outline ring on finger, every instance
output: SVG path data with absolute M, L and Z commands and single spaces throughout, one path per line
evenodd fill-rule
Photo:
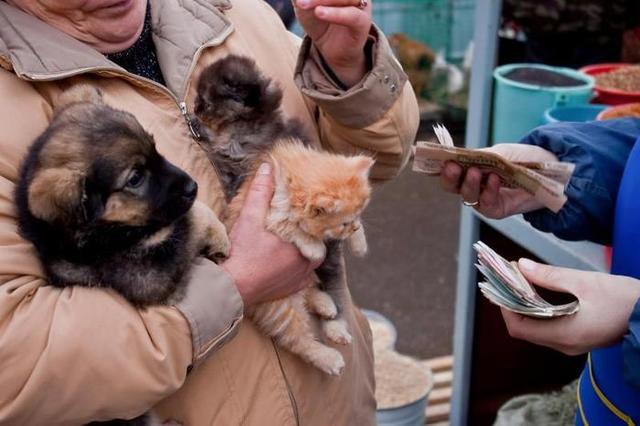
M 360 0 L 359 5 L 357 7 L 360 9 L 364 9 L 366 8 L 368 4 L 368 0 Z
M 479 204 L 479 200 L 478 200 L 474 202 L 469 202 L 465 200 L 462 201 L 464 205 L 470 207 L 477 206 Z

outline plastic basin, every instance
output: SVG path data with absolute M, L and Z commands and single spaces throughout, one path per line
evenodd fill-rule
M 517 142 L 534 128 L 542 124 L 545 110 L 557 106 L 588 104 L 592 97 L 594 81 L 593 77 L 568 68 L 553 67 L 537 64 L 529 64 L 525 63 L 500 66 L 494 70 L 495 87 L 493 105 L 493 126 L 492 139 L 493 143 L 506 142 Z M 568 87 L 544 86 L 519 82 L 505 78 L 504 75 L 518 68 L 537 68 L 559 73 L 583 82 L 583 84 Z
M 599 113 L 596 120 L 605 120 L 619 118 L 631 117 L 638 118 L 638 112 L 640 112 L 640 102 L 635 102 L 633 103 L 623 104 L 609 107 Z M 626 114 L 630 108 L 635 110 L 636 114 Z
M 597 95 L 593 101 L 602 104 L 613 105 L 617 105 L 635 102 L 640 102 L 640 92 L 630 92 L 614 89 L 606 88 L 595 85 L 594 88 Z M 634 64 L 620 63 L 610 63 L 608 64 L 599 64 L 587 66 L 578 70 L 586 75 L 593 76 L 627 66 Z
M 555 107 L 547 109 L 544 113 L 543 118 L 544 124 L 556 122 L 583 122 L 596 120 L 597 116 L 608 107 L 607 105 L 588 104 L 584 105 L 576 105 Z

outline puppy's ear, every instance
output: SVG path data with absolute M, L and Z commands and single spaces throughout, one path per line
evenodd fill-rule
M 77 208 L 82 201 L 83 193 L 83 184 L 84 176 L 79 171 L 70 169 L 60 168 L 54 168 L 41 171 L 37 173 L 28 188 L 28 197 L 29 209 L 34 216 L 44 221 L 51 222 L 60 220 L 65 221 L 70 220 L 75 213 Z
M 84 84 L 80 85 L 76 85 L 60 94 L 54 102 L 54 107 L 57 109 L 61 109 L 73 103 L 91 103 L 98 104 L 103 103 L 103 96 L 101 91 L 95 87 Z

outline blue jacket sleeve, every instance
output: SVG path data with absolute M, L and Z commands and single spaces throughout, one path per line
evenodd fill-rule
M 640 298 L 636 304 L 629 321 L 629 332 L 624 336 L 623 343 L 624 373 L 625 379 L 627 382 L 640 389 Z
M 627 158 L 636 140 L 640 135 L 640 119 L 619 119 L 596 122 L 578 123 L 556 123 L 539 127 L 524 138 L 521 143 L 539 146 L 553 153 L 562 161 L 575 163 L 576 168 L 565 192 L 569 200 L 557 214 L 546 209 L 541 209 L 524 215 L 525 219 L 539 230 L 553 233 L 560 238 L 567 240 L 588 240 L 603 244 L 610 243 L 615 204 L 619 185 Z

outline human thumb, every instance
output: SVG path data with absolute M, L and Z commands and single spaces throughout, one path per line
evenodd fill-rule
M 266 216 L 274 192 L 274 188 L 271 164 L 265 162 L 261 164 L 256 173 L 248 191 L 241 214 L 256 219 L 263 220 Z
M 581 271 L 541 264 L 525 258 L 521 258 L 518 262 L 518 267 L 527 280 L 541 287 L 560 292 L 575 294 L 575 289 L 579 278 L 577 275 L 581 274 Z

